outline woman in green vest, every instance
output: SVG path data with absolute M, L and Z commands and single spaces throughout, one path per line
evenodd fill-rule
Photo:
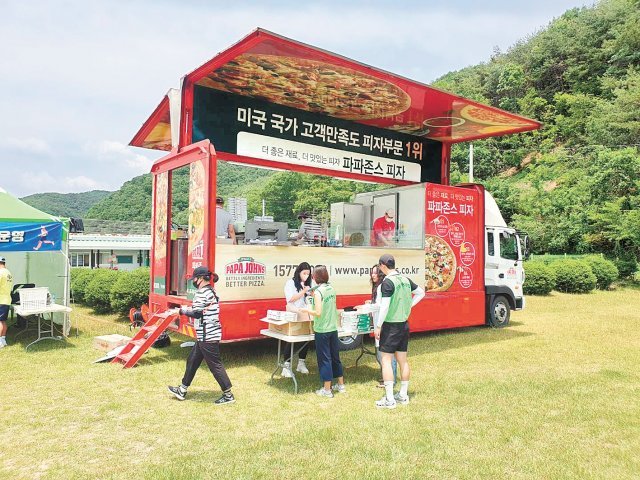
M 314 317 L 314 323 L 315 341 L 318 366 L 323 387 L 315 392 L 318 396 L 333 398 L 333 391 L 341 393 L 346 392 L 343 375 L 343 368 L 339 355 L 338 326 L 338 314 L 336 306 L 336 293 L 332 286 L 328 283 L 329 275 L 325 266 L 319 265 L 313 269 L 313 279 L 318 286 L 313 291 L 313 308 L 299 310 L 305 311 Z M 332 386 L 333 378 L 337 378 L 337 384 Z

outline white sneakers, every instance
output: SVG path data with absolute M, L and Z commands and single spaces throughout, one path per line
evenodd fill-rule
M 333 384 L 331 388 L 333 392 L 340 393 L 346 393 L 346 386 L 343 384 Z
M 396 408 L 397 404 L 405 405 L 409 404 L 409 397 L 401 395 L 399 392 L 394 395 L 394 401 L 391 402 L 387 400 L 386 395 L 379 400 L 375 402 L 376 407 L 381 408 L 385 408 L 392 409 Z
M 322 397 L 333 398 L 334 396 L 331 390 L 325 390 L 323 387 L 315 392 L 316 394 L 317 395 Z
M 375 402 L 376 407 L 379 408 L 383 408 L 392 409 L 396 408 L 397 404 L 395 400 L 391 402 L 387 400 L 386 395 L 379 400 Z
M 309 374 L 309 371 L 307 367 L 304 359 L 299 359 L 298 362 L 297 366 L 296 371 L 302 374 Z
M 285 362 L 282 371 L 281 376 L 285 378 L 292 378 L 293 374 L 291 370 L 291 363 L 292 362 L 289 361 Z
M 0 348 L 6 347 L 7 345 L 6 339 L 4 337 L 0 337 Z
M 285 378 L 292 378 L 293 374 L 291 370 L 291 362 L 287 360 L 284 364 L 282 371 L 281 376 Z M 305 360 L 299 359 L 297 364 L 296 371 L 302 374 L 309 374 L 309 370 L 306 366 Z

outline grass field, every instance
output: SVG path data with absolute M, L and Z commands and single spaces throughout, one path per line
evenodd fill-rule
M 9 347 L 0 350 L 1 387 L 0 394 L 0 478 L 127 478 L 366 479 L 404 478 L 615 479 L 640 478 L 640 294 L 636 289 L 578 295 L 554 294 L 548 297 L 528 297 L 527 310 L 513 314 L 511 327 L 499 330 L 479 328 L 413 335 L 409 350 L 413 376 L 410 388 L 411 404 L 392 410 L 377 411 L 374 406 L 382 391 L 374 387 L 378 374 L 376 361 L 370 357 L 355 369 L 356 352 L 343 354 L 348 392 L 333 399 L 318 398 L 312 392 L 319 384 L 312 351 L 310 358 L 311 375 L 302 380 L 300 395 L 292 395 L 289 382 L 282 379 L 267 383 L 275 361 L 275 345 L 271 340 L 223 346 L 223 354 L 238 402 L 221 408 L 211 405 L 220 392 L 205 366 L 199 370 L 186 402 L 179 402 L 167 394 L 166 385 L 180 381 L 188 351 L 179 347 L 180 337 L 167 349 L 150 351 L 135 369 L 125 370 L 113 364 L 92 364 L 101 354 L 90 347 L 93 335 L 129 332 L 125 324 L 114 317 L 96 316 L 80 307 L 73 313 L 80 326 L 80 336 L 64 344 L 46 341 L 25 352 L 24 347 L 32 338 L 26 333 L 13 342 L 14 330 L 10 330 Z

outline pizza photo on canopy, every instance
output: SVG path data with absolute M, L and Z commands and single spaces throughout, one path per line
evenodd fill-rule
M 472 105 L 467 105 L 460 110 L 460 116 L 468 121 L 483 125 L 496 126 L 522 126 L 527 124 L 522 123 L 519 119 L 515 119 L 507 115 L 491 110 L 490 109 Z
M 439 292 L 448 290 L 452 285 L 455 279 L 457 262 L 454 252 L 447 242 L 435 235 L 425 235 L 425 291 L 430 292 Z
M 382 118 L 399 114 L 407 110 L 411 104 L 411 97 L 403 90 L 394 84 L 352 69 L 320 61 L 286 56 L 245 53 L 228 62 L 210 75 L 199 81 L 199 85 L 245 96 L 261 99 L 272 103 L 349 120 L 362 120 Z

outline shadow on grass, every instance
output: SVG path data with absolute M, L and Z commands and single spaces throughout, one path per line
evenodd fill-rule
M 24 328 L 19 328 L 15 323 L 8 326 L 7 335 L 6 335 L 8 343 L 14 345 L 19 345 L 26 349 L 28 345 L 37 340 L 38 334 L 37 320 L 30 319 Z M 46 337 L 29 347 L 28 352 L 45 351 L 58 349 L 75 348 L 76 346 L 68 341 L 62 334 L 61 325 L 54 324 L 54 337 L 62 337 L 62 341 L 52 338 Z
M 413 355 L 433 354 L 449 350 L 516 339 L 533 335 L 532 333 L 513 330 L 509 328 L 498 329 L 482 326 L 416 333 L 412 334 L 409 349 L 409 359 Z M 283 392 L 293 393 L 294 385 L 292 379 L 281 377 L 281 368 L 276 368 L 277 360 L 277 340 L 267 338 L 260 340 L 226 343 L 221 344 L 221 355 L 226 368 L 234 368 L 252 366 L 264 372 L 264 377 L 255 380 L 262 381 Z M 370 384 L 374 386 L 380 378 L 380 371 L 375 356 L 366 354 L 356 362 L 361 352 L 360 347 L 353 350 L 341 352 L 341 360 L 343 364 L 346 382 L 350 384 Z M 181 342 L 192 340 L 177 334 L 172 334 L 172 345 L 158 350 L 163 354 L 143 357 L 138 364 L 138 368 L 160 364 L 170 361 L 186 362 L 191 348 L 180 348 Z M 307 363 L 311 371 L 308 375 L 296 374 L 299 393 L 312 391 L 318 388 L 320 384 L 314 347 L 312 342 L 307 359 Z M 202 396 L 202 401 L 209 402 L 216 393 L 206 392 L 194 393 L 194 397 Z M 364 344 L 368 350 L 374 351 L 374 343 L 372 338 L 364 337 Z M 513 327 L 521 324 L 513 321 Z M 272 381 L 271 376 L 275 369 L 275 374 Z M 201 367 L 206 370 L 206 364 Z

